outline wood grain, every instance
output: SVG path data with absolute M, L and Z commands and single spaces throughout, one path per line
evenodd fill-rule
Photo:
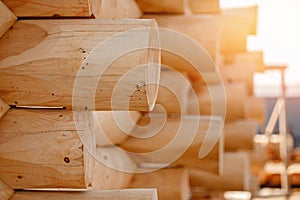
M 151 64 L 160 62 L 160 52 L 154 48 L 155 43 L 159 43 L 158 32 L 150 27 L 157 27 L 155 20 L 138 20 L 29 20 L 17 22 L 12 30 L 8 31 L 0 40 L 0 97 L 10 105 L 23 106 L 36 106 L 65 107 L 69 109 L 92 110 L 151 110 L 155 103 L 158 87 L 160 65 Z M 112 40 L 106 39 L 121 33 L 125 34 Z M 137 28 L 144 29 L 140 31 L 125 32 Z M 141 51 L 135 49 L 144 47 Z
M 88 126 L 88 113 L 77 114 L 76 120 L 71 111 L 59 110 L 18 109 L 11 109 L 0 122 L 0 178 L 4 181 L 11 187 L 15 189 L 32 188 L 85 188 L 91 184 L 92 174 L 91 165 L 93 168 L 93 160 L 92 156 L 96 147 L 94 137 Z M 83 124 L 78 131 L 74 121 L 78 124 Z
M 121 199 L 144 200 L 157 200 L 157 193 L 156 189 L 127 189 L 125 190 L 109 190 L 97 191 L 75 192 L 49 192 L 45 191 L 41 192 L 37 191 L 19 191 L 14 194 L 11 198 L 11 200 L 33 200 L 31 199 L 40 200 L 55 200 L 59 199 L 70 200 L 80 200 L 84 199 L 89 200 L 117 200 Z
M 139 6 L 144 13 L 160 13 L 179 14 L 183 14 L 185 10 L 185 5 L 184 0 L 136 0 Z
M 13 195 L 14 191 L 12 188 L 11 188 L 5 183 L 0 179 L 0 199 L 7 200 Z
M 0 121 L 2 117 L 7 113 L 10 108 L 10 106 L 5 103 L 1 98 L 0 101 Z
M 4 33 L 11 27 L 16 20 L 17 19 L 15 15 L 10 11 L 2 1 L 0 1 L 0 39 Z
M 163 169 L 149 173 L 135 174 L 132 181 L 130 185 L 131 188 L 153 188 L 153 187 L 157 188 L 158 194 L 158 198 L 164 200 L 172 199 L 173 200 L 186 200 L 190 199 L 191 193 L 189 183 L 188 170 L 184 168 L 171 168 L 169 169 Z

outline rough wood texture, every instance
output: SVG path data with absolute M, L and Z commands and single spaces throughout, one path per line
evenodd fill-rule
M 70 0 L 66 1 L 54 0 L 51 1 L 47 0 L 37 0 L 33 1 L 29 0 L 21 0 L 23 1 L 15 0 L 3 0 L 3 1 L 12 11 L 15 15 L 19 17 L 46 16 L 53 16 L 57 15 L 62 16 L 91 16 L 92 13 L 91 13 L 89 5 L 89 0 Z
M 11 27 L 16 20 L 17 19 L 15 15 L 4 5 L 2 1 L 0 1 L 0 39 L 4 33 Z
M 160 163 L 164 165 L 185 166 L 194 167 L 209 172 L 218 174 L 222 170 L 223 137 L 219 138 L 217 132 L 220 128 L 221 122 L 210 117 L 204 118 L 197 116 L 192 116 L 186 115 L 169 117 L 165 118 L 164 114 L 156 113 L 150 114 L 151 119 L 146 115 L 143 116 L 138 125 L 132 132 L 132 137 L 129 137 L 121 146 L 124 150 L 135 153 L 135 154 L 131 156 L 133 160 L 141 165 L 145 163 Z M 199 151 L 204 149 L 209 145 L 213 144 L 208 154 L 204 157 L 199 158 Z M 209 134 L 210 137 L 205 138 L 205 134 Z M 211 132 L 207 133 L 209 127 Z
M 94 114 L 97 121 L 95 122 L 98 127 L 98 132 L 94 132 L 96 136 L 96 143 L 98 147 L 116 145 L 121 144 L 128 136 L 131 132 L 134 127 L 141 116 L 141 112 L 129 111 L 95 111 Z
M 251 34 L 256 34 L 257 14 L 257 6 L 253 6 L 249 7 L 237 8 L 230 9 L 226 9 L 222 10 L 222 18 L 221 41 L 220 48 L 222 53 L 232 53 L 247 52 L 247 36 Z
M 192 169 L 190 171 L 190 182 L 192 186 L 202 186 L 208 188 L 208 189 L 219 190 L 249 190 L 250 176 L 249 162 L 248 157 L 246 153 L 224 153 L 224 163 L 223 174 L 218 176 L 219 175 L 212 174 L 198 170 Z
M 185 10 L 185 0 L 136 0 L 139 6 L 144 13 L 158 13 L 183 14 Z
M 11 188 L 5 183 L 0 179 L 0 199 L 7 200 L 13 195 L 14 191 L 12 188 Z
M 1 98 L 0 101 L 0 121 L 2 117 L 7 113 L 10 108 L 10 106 L 5 103 Z
M 92 156 L 95 149 L 95 140 L 90 130 L 89 119 L 89 113 L 79 113 L 75 123 L 82 125 L 78 131 L 74 121 L 75 119 L 72 111 L 58 110 L 17 109 L 11 109 L 0 122 L 0 178 L 4 181 L 11 187 L 15 189 L 32 188 L 85 188 L 91 184 L 92 174 L 93 160 Z
M 193 39 L 200 45 L 202 45 L 212 59 L 216 61 L 219 55 L 220 31 L 220 25 L 221 27 L 220 18 L 218 15 L 195 15 L 191 16 L 177 15 L 144 15 L 143 18 L 151 18 L 155 19 L 160 27 L 165 28 L 172 29 L 181 33 L 185 34 Z M 181 58 L 182 55 L 175 55 L 171 52 L 167 52 L 163 51 L 162 54 L 162 64 L 169 66 L 181 71 L 190 71 L 193 73 L 195 72 L 192 67 L 193 66 L 184 59 L 186 58 Z M 174 41 L 172 45 L 177 45 L 182 48 L 182 47 L 194 49 L 192 47 L 188 47 L 180 41 Z M 205 72 L 209 71 L 209 67 L 201 69 L 201 72 Z M 191 52 L 191 56 L 193 55 L 199 57 L 199 53 Z M 206 63 L 202 63 L 203 66 L 210 65 Z
M 163 169 L 156 171 L 148 173 L 139 174 L 135 174 L 132 181 L 130 185 L 131 188 L 157 188 L 158 198 L 162 200 L 170 200 L 168 199 L 177 200 L 186 200 L 190 199 L 191 193 L 189 183 L 189 178 L 187 169 L 183 168 L 173 168 L 175 169 L 169 168 L 171 169 Z
M 261 124 L 261 125 L 265 123 L 266 108 L 266 104 L 264 99 L 253 97 L 248 97 L 245 102 L 245 118 L 247 119 L 254 120 Z
M 192 13 L 202 14 L 207 13 L 219 13 L 220 11 L 219 0 L 187 0 L 188 2 L 189 7 Z
M 225 151 L 228 151 L 253 150 L 254 146 L 254 142 L 253 140 L 258 128 L 258 124 L 255 121 L 251 120 L 239 120 L 237 121 L 229 122 L 224 124 L 224 131 L 225 147 Z
M 14 194 L 11 198 L 10 200 L 55 200 L 59 199 L 70 200 L 80 200 L 84 199 L 89 200 L 117 200 L 121 199 L 144 200 L 158 200 L 157 196 L 157 192 L 156 189 L 127 189 L 125 190 L 108 190 L 98 191 L 76 192 L 51 192 L 43 191 L 45 192 L 31 191 L 19 191 Z
M 90 3 L 92 12 L 96 19 L 112 19 L 131 18 L 139 18 L 142 14 L 135 0 L 90 0 Z
M 165 110 L 165 112 L 170 113 L 186 113 L 189 89 L 191 88 L 188 77 L 184 74 L 183 74 L 171 69 L 166 69 L 162 68 L 160 80 L 160 85 L 158 93 L 158 95 L 156 103 L 157 104 L 161 105 Z
M 247 97 L 246 87 L 244 83 L 228 83 L 224 85 L 226 96 L 226 104 L 222 101 L 222 97 L 223 87 L 219 85 L 211 86 L 213 91 L 221 96 L 218 98 L 215 94 L 216 98 L 212 99 L 210 93 L 206 87 L 202 87 L 201 91 L 195 100 L 195 96 L 191 95 L 189 96 L 188 111 L 189 114 L 193 114 L 210 115 L 212 107 L 212 101 L 216 102 L 216 109 L 220 109 L 226 105 L 226 116 L 225 121 L 232 121 L 245 118 L 245 114 L 244 103 Z M 198 107 L 200 109 L 195 109 Z
M 117 147 L 102 147 L 96 149 L 95 159 L 95 163 L 93 175 L 93 190 L 117 189 L 122 189 L 128 187 L 132 178 L 132 174 L 128 172 L 135 172 L 137 167 L 136 165 L 124 151 L 120 151 Z
M 25 106 L 56 106 L 76 109 L 89 110 L 152 110 L 157 95 L 160 66 L 151 64 L 160 62 L 160 52 L 155 49 L 155 44 L 159 43 L 158 30 L 150 28 L 158 26 L 154 20 L 145 20 L 137 19 L 135 20 L 29 20 L 17 22 L 12 30 L 8 31 L 0 40 L 0 97 L 10 105 Z M 125 34 L 112 40 L 107 39 L 118 34 Z M 143 27 L 143 30 L 127 32 L 126 31 Z M 145 49 L 128 53 L 139 48 Z

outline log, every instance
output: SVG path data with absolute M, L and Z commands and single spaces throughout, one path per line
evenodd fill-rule
M 61 199 L 68 200 L 80 200 L 84 199 L 89 200 L 104 200 L 121 199 L 144 200 L 157 200 L 157 193 L 156 189 L 128 189 L 124 190 L 109 190 L 97 191 L 75 192 L 66 192 L 34 191 L 19 191 L 14 194 L 11 198 L 11 200 L 30 200 L 34 199 L 53 200 Z
M 0 39 L 4 33 L 13 25 L 17 18 L 16 17 L 5 5 L 1 0 L 0 3 Z
M 220 33 L 221 23 L 220 16 L 216 15 L 194 15 L 190 16 L 178 15 L 144 15 L 143 18 L 151 18 L 155 19 L 158 23 L 159 27 L 163 28 L 172 29 L 186 35 L 195 41 L 205 49 L 213 61 L 217 61 L 219 54 Z M 175 55 L 171 52 L 163 51 L 162 54 L 162 64 L 169 66 L 177 70 L 182 71 L 190 71 L 192 75 L 196 73 L 193 67 L 186 59 L 181 57 L 183 55 Z M 187 46 L 188 44 L 184 41 L 178 41 L 180 40 L 172 41 L 166 41 L 180 48 L 184 47 L 191 50 L 190 55 L 192 59 L 201 59 L 201 72 L 212 71 L 210 60 L 203 59 L 203 57 L 206 53 L 199 52 L 195 53 L 193 45 Z M 165 40 L 161 39 L 162 45 L 163 46 Z
M 224 166 L 222 175 L 218 175 L 212 174 L 198 170 L 194 169 L 190 169 L 190 180 L 191 186 L 202 186 L 208 189 L 225 191 L 230 190 L 238 190 L 236 191 L 245 190 L 249 190 L 250 184 L 249 186 L 250 180 L 250 171 L 248 155 L 245 153 L 224 153 Z
M 183 14 L 185 10 L 185 4 L 184 0 L 142 0 L 136 0 L 136 1 L 141 9 L 144 13 L 160 13 L 179 14 Z
M 10 108 L 10 106 L 5 103 L 1 98 L 0 101 L 0 121 L 2 117 L 7 113 Z
M 125 152 L 121 151 L 116 147 L 102 147 L 96 149 L 95 159 L 95 163 L 93 177 L 93 185 L 92 189 L 95 190 L 122 189 L 127 188 L 130 184 L 132 177 L 132 173 L 129 172 L 135 172 L 137 168 L 136 164 L 135 164 Z
M 166 117 L 161 113 L 151 113 L 150 116 L 144 115 L 138 123 L 138 126 L 132 132 L 132 136 L 127 138 L 120 146 L 129 153 L 134 162 L 138 163 L 140 167 L 147 166 L 152 163 L 160 164 L 158 168 L 169 166 L 186 166 L 193 167 L 216 174 L 220 173 L 222 168 L 223 139 L 220 135 L 222 122 L 219 118 L 212 116 L 213 118 L 188 115 L 174 116 Z
M 188 77 L 184 74 L 178 72 L 174 70 L 167 68 L 162 68 L 161 72 L 160 83 L 156 104 L 158 104 L 164 108 L 165 112 L 170 113 L 186 113 L 187 104 L 188 98 L 187 100 L 189 90 L 191 87 Z
M 0 122 L 0 178 L 14 189 L 35 188 L 86 188 L 91 185 L 93 165 L 93 156 L 95 149 L 95 140 L 92 131 L 92 124 L 89 124 L 90 113 L 77 113 L 75 116 L 71 111 L 61 110 L 17 109 L 11 109 Z
M 139 19 L 135 20 L 26 20 L 16 23 L 13 29 L 7 32 L 0 40 L 0 97 L 10 105 L 21 106 L 37 106 L 64 107 L 68 109 L 91 110 L 137 110 L 148 111 L 152 109 L 157 95 L 160 66 L 152 63 L 159 63 L 160 57 L 160 51 L 156 49 L 155 44 L 159 43 L 158 30 L 150 27 L 157 27 L 155 20 L 144 20 Z M 128 31 L 137 28 L 143 29 L 138 31 Z M 144 49 L 131 52 L 140 48 Z
M 257 122 L 262 125 L 265 123 L 266 117 L 266 105 L 265 100 L 261 98 L 257 98 L 253 96 L 252 97 L 248 97 L 245 102 L 245 118 L 251 120 L 253 120 Z
M 211 91 L 213 91 L 214 96 L 211 95 L 206 87 L 202 87 L 201 91 L 196 97 L 190 92 L 189 98 L 188 109 L 188 113 L 196 115 L 198 114 L 203 115 L 210 115 L 212 112 L 212 103 L 216 103 L 214 109 L 218 110 L 222 110 L 226 105 L 226 117 L 225 119 L 227 122 L 246 118 L 245 115 L 244 103 L 247 98 L 246 88 L 244 83 L 225 83 L 224 86 L 226 94 L 226 104 L 223 100 L 223 94 L 224 90 L 222 85 L 211 85 Z
M 230 53 L 234 53 L 247 52 L 247 36 L 253 34 L 251 35 L 256 35 L 257 17 L 257 6 L 250 6 L 248 7 L 238 8 L 226 9 L 222 10 L 222 23 L 221 34 L 220 51 L 225 54 Z
M 14 191 L 12 188 L 11 188 L 5 183 L 0 179 L 0 199 L 7 200 L 13 195 Z
M 96 131 L 94 132 L 96 136 L 96 145 L 99 147 L 116 145 L 120 144 L 127 138 L 128 134 L 130 134 L 132 130 L 141 116 L 141 112 L 131 111 L 127 112 L 127 111 L 96 111 L 94 112 L 95 116 L 96 122 L 95 122 L 98 127 L 98 132 Z
M 227 65 L 221 68 L 220 71 L 222 75 L 223 81 L 226 82 L 233 83 L 237 83 L 241 82 L 245 84 L 247 90 L 247 94 L 249 95 L 253 95 L 254 91 L 254 82 L 253 78 L 256 71 L 256 67 L 255 65 L 244 63 L 246 64 L 234 65 Z
M 139 18 L 142 14 L 142 13 L 135 0 L 91 0 L 90 3 L 91 8 L 92 12 L 96 19 L 108 19 L 135 18 Z
M 236 151 L 254 150 L 254 137 L 257 131 L 258 127 L 258 125 L 255 121 L 251 120 L 236 120 L 238 121 L 229 122 L 224 124 L 224 128 L 225 148 L 225 152 Z
M 249 52 L 231 53 L 226 53 L 226 55 L 223 55 L 223 62 L 222 66 L 225 65 L 239 65 L 243 66 L 246 64 L 251 64 L 256 66 L 256 72 L 264 72 L 265 67 L 264 60 L 264 55 L 262 51 L 251 51 Z
M 172 199 L 177 200 L 186 200 L 190 199 L 191 193 L 189 183 L 188 171 L 184 168 L 172 168 L 168 169 L 162 169 L 154 172 L 138 174 L 134 174 L 133 179 L 130 185 L 130 188 L 157 188 L 158 196 L 159 199 L 164 200 Z
M 220 8 L 219 4 L 219 0 L 188 0 L 188 5 L 192 13 L 200 14 L 215 13 L 219 13 L 221 11 Z

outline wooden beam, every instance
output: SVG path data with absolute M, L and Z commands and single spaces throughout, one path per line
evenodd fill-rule
M 188 171 L 184 168 L 171 168 L 169 169 L 162 169 L 157 171 L 149 172 L 151 173 L 134 174 L 133 179 L 130 185 L 131 188 L 153 188 L 153 187 L 157 188 L 158 194 L 158 198 L 164 200 L 170 199 L 179 200 L 186 200 L 190 199 L 191 193 L 189 183 Z
M 7 113 L 10 108 L 10 106 L 5 103 L 1 98 L 0 101 L 0 121 L 2 117 Z
M 5 183 L 0 179 L 0 198 L 4 200 L 8 199 L 13 195 L 14 191 L 14 190 Z
M 222 175 L 218 175 L 212 174 L 198 170 L 192 169 L 190 171 L 190 180 L 191 186 L 202 186 L 214 190 L 249 190 L 250 184 L 249 186 L 250 180 L 250 173 L 248 155 L 245 153 L 224 153 L 224 166 Z
M 219 13 L 220 11 L 219 0 L 187 0 L 188 2 L 189 7 L 192 13 L 202 14 L 213 13 Z
M 93 156 L 95 148 L 95 140 L 89 123 L 90 113 L 77 113 L 76 117 L 71 111 L 61 110 L 18 109 L 11 109 L 0 122 L 0 178 L 14 189 L 35 188 L 84 188 L 91 186 L 93 165 Z
M 132 136 L 127 139 L 119 146 L 131 153 L 131 158 L 141 166 L 148 163 L 154 163 L 161 164 L 166 166 L 170 165 L 175 166 L 187 166 L 196 168 L 218 174 L 222 170 L 223 137 L 218 137 L 221 122 L 209 117 L 205 118 L 198 116 L 185 115 L 177 116 L 172 116 L 165 118 L 164 114 L 158 113 L 153 113 L 149 115 L 144 115 L 139 122 L 137 127 L 132 132 Z M 203 158 L 199 158 L 200 148 L 208 144 L 212 145 L 208 154 Z M 210 137 L 206 137 L 207 133 Z
M 28 20 L 17 22 L 12 29 L 5 34 L 0 40 L 1 49 L 0 54 L 0 97 L 10 105 L 21 106 L 47 106 L 62 107 L 85 110 L 139 110 L 148 111 L 152 109 L 157 95 L 160 65 L 150 64 L 160 62 L 160 52 L 154 45 L 159 43 L 158 32 L 152 28 L 157 27 L 155 20 L 145 20 L 137 19 L 135 20 Z M 128 31 L 137 28 L 144 29 L 141 31 Z M 130 53 L 129 52 L 140 48 L 144 48 Z M 114 35 L 114 39 L 108 39 Z
M 144 200 L 157 200 L 157 193 L 156 189 L 128 189 L 124 190 L 109 190 L 97 191 L 75 192 L 62 192 L 56 191 L 58 192 L 44 191 L 19 191 L 14 194 L 11 198 L 10 200 L 30 200 L 34 199 L 53 200 L 61 199 L 68 200 L 80 200 L 84 199 L 89 200 L 102 200 L 121 199 Z
M 142 14 L 142 13 L 137 4 L 135 0 L 90 0 L 90 5 L 92 12 L 96 19 L 108 19 L 135 18 L 139 18 Z
M 222 85 L 214 85 L 210 86 L 214 92 L 216 98 L 212 99 L 207 87 L 203 87 L 199 94 L 196 97 L 190 93 L 188 107 L 188 113 L 193 114 L 210 115 L 212 108 L 212 101 L 216 102 L 217 106 L 213 109 L 220 110 L 226 106 L 226 116 L 225 121 L 232 121 L 246 118 L 245 115 L 244 103 L 247 98 L 246 88 L 244 83 L 225 83 L 224 86 L 226 94 L 226 103 L 224 104 L 222 96 L 224 91 Z
M 170 113 L 186 113 L 188 98 L 187 100 L 189 90 L 191 87 L 188 77 L 187 77 L 184 72 L 183 74 L 174 70 L 167 68 L 162 68 L 161 72 L 160 83 L 157 100 L 156 103 L 157 104 L 161 105 L 165 110 L 165 112 Z
M 248 97 L 245 102 L 245 118 L 250 120 L 254 120 L 260 124 L 264 124 L 266 119 L 266 104 L 264 99 L 254 97 L 253 95 L 252 97 Z
M 11 27 L 16 20 L 17 19 L 15 15 L 5 6 L 1 0 L 0 3 L 0 39 L 4 33 Z
M 250 64 L 244 63 L 246 64 L 232 65 L 227 65 L 221 68 L 220 71 L 224 82 L 231 83 L 238 83 L 240 82 L 245 84 L 247 90 L 247 94 L 249 95 L 253 95 L 254 93 L 254 82 L 253 78 L 256 71 L 256 66 L 252 64 Z
M 225 54 L 228 53 L 232 53 L 247 52 L 247 36 L 251 34 L 256 34 L 257 18 L 257 6 L 251 6 L 249 7 L 226 9 L 222 10 L 222 21 L 221 38 L 221 42 L 220 46 L 221 52 Z
M 230 122 L 224 124 L 224 128 L 225 146 L 225 151 L 234 151 L 253 150 L 254 148 L 254 137 L 257 131 L 258 125 L 255 121 L 251 120 L 240 120 L 236 121 Z
M 264 72 L 265 68 L 264 59 L 264 55 L 262 51 L 246 51 L 248 52 L 230 53 L 226 53 L 226 54 L 222 56 L 223 63 L 221 64 L 222 68 L 224 65 L 237 65 L 244 66 L 245 64 L 249 64 L 255 65 L 256 72 Z
M 98 125 L 97 131 L 94 131 L 94 132 L 96 136 L 96 143 L 98 147 L 117 145 L 122 143 L 128 136 L 131 132 L 134 127 L 141 116 L 141 112 L 132 111 L 126 112 L 128 111 L 95 111 L 94 113 L 96 121 L 94 125 Z
M 205 49 L 210 57 L 215 61 L 218 59 L 219 53 L 220 34 L 221 22 L 220 16 L 216 15 L 194 15 L 190 16 L 180 15 L 144 15 L 143 18 L 152 18 L 157 20 L 159 27 L 164 28 L 172 29 L 181 33 L 185 34 L 190 37 L 194 40 Z M 180 71 L 189 71 L 193 74 L 195 74 L 195 70 L 193 70 L 193 66 L 185 60 L 187 58 L 182 58 L 181 55 L 175 55 L 171 52 L 162 51 L 162 64 L 172 67 Z M 191 57 L 200 57 L 204 56 L 202 52 L 196 53 L 193 50 L 193 46 L 189 47 L 184 41 L 180 41 L 176 40 L 178 41 L 173 41 L 172 45 L 175 45 L 181 48 L 186 47 L 184 48 L 191 49 Z M 200 72 L 205 72 L 210 71 L 210 63 L 201 63 L 203 67 Z M 162 39 L 162 44 L 164 42 Z
M 93 185 L 92 189 L 95 190 L 119 189 L 123 189 L 128 187 L 130 183 L 132 178 L 132 173 L 129 172 L 135 172 L 137 167 L 136 165 L 124 151 L 120 151 L 117 147 L 102 147 L 96 149 L 95 159 L 95 163 L 93 175 Z
M 185 10 L 185 4 L 184 0 L 162 0 L 164 1 L 158 0 L 136 0 L 139 6 L 144 13 L 160 13 L 179 14 L 183 14 Z

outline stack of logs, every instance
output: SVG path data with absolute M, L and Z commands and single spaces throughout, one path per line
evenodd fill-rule
M 0 5 L 0 199 L 91 199 L 158 199 L 214 199 L 217 192 L 231 190 L 245 190 L 255 193 L 258 188 L 257 174 L 264 160 L 256 154 L 253 138 L 265 118 L 264 102 L 253 95 L 253 73 L 264 71 L 263 52 L 247 52 L 247 35 L 256 34 L 257 6 L 233 9 L 221 10 L 218 0 L 81 0 L 60 1 L 40 0 L 33 1 L 1 0 Z M 204 56 L 211 57 L 203 61 L 200 75 L 192 64 L 179 55 L 157 49 L 164 41 L 157 27 L 175 30 L 186 35 L 205 49 Z M 222 107 L 224 90 L 226 94 L 226 116 L 212 116 L 212 104 Z M 200 156 L 199 151 L 206 144 L 213 144 L 205 156 Z M 175 48 L 185 50 L 187 44 L 169 40 Z M 211 91 L 215 91 L 214 100 L 211 99 Z M 212 60 L 215 64 L 216 68 L 211 68 Z M 223 134 L 217 135 L 221 129 Z

